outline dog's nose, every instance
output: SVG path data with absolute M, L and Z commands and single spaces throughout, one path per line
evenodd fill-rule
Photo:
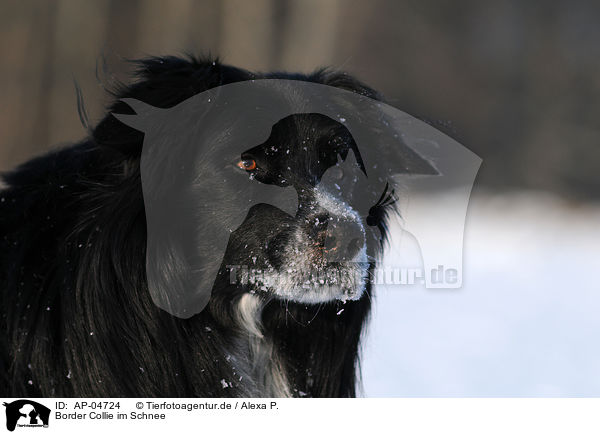
M 358 254 L 365 244 L 364 230 L 361 223 L 357 219 L 344 216 L 338 216 L 327 213 L 318 213 L 307 219 L 307 229 L 308 235 L 316 248 L 321 250 L 325 259 L 329 262 L 345 262 L 355 260 Z
M 359 222 L 344 218 L 335 217 L 330 219 L 327 229 L 327 233 L 324 246 L 326 255 L 325 259 L 329 262 L 344 262 L 354 260 L 365 244 L 365 238 L 362 226 Z
M 326 235 L 326 239 L 324 247 L 326 254 L 332 254 L 329 259 L 333 259 L 334 254 L 344 260 L 350 260 L 356 256 L 364 245 L 360 238 L 349 238 L 344 236 L 344 234 L 336 236 L 330 233 Z

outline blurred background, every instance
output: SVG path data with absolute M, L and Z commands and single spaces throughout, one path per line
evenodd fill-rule
M 519 1 L 271 0 L 101 0 L 84 2 L 76 0 L 34 1 L 3 1 L 0 5 L 0 172 L 44 151 L 85 137 L 77 112 L 74 79 L 79 83 L 93 124 L 99 120 L 109 100 L 103 86 L 114 80 L 127 81 L 132 68 L 125 59 L 161 54 L 210 53 L 231 64 L 253 70 L 309 71 L 322 66 L 345 70 L 382 92 L 390 104 L 410 114 L 441 122 L 445 130 L 483 159 L 473 196 L 465 233 L 465 286 L 448 294 L 425 290 L 380 289 L 365 352 L 365 396 L 600 396 L 600 352 L 597 348 L 600 304 L 600 214 L 597 202 L 600 195 L 600 3 L 589 0 Z

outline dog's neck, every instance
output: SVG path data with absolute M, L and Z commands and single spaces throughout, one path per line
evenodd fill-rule
M 264 303 L 258 296 L 247 293 L 240 297 L 235 308 L 236 321 L 239 327 L 241 348 L 246 349 L 246 354 L 240 356 L 245 359 L 236 361 L 245 365 L 237 368 L 248 370 L 258 390 L 266 397 L 288 397 L 292 396 L 287 372 L 278 349 L 270 338 L 263 333 L 261 318 L 262 310 Z
M 370 285 L 359 301 L 335 301 L 311 305 L 281 299 L 271 294 L 261 292 L 251 293 L 245 288 L 218 283 L 216 287 L 228 289 L 214 292 L 206 315 L 207 325 L 217 327 L 220 344 L 214 347 L 222 354 L 223 364 L 219 364 L 213 381 L 223 384 L 223 392 L 231 396 L 276 397 L 352 397 L 356 395 L 356 388 L 360 338 L 368 315 L 370 304 Z M 219 341 L 209 338 L 207 345 L 215 345 Z

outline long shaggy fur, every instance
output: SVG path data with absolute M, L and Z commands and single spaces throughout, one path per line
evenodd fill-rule
M 139 166 L 143 134 L 120 123 L 110 113 L 132 113 L 124 103 L 116 102 L 88 139 L 30 161 L 4 176 L 5 187 L 0 193 L 0 395 L 27 397 L 95 397 L 168 396 L 239 397 L 284 396 L 355 397 L 359 341 L 370 307 L 370 286 L 358 301 L 305 305 L 270 297 L 252 295 L 244 288 L 230 284 L 225 273 L 218 276 L 210 303 L 203 312 L 189 319 L 178 319 L 154 306 L 147 289 L 145 271 L 146 227 Z M 244 80 L 273 77 L 318 82 L 376 97 L 373 91 L 344 74 L 319 71 L 311 75 L 257 74 L 224 65 L 210 59 L 184 59 L 169 57 L 139 61 L 138 81 L 115 91 L 116 98 L 134 98 L 165 109 L 209 88 Z

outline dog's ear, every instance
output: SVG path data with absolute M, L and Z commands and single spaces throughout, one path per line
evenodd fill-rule
M 93 132 L 93 138 L 100 146 L 107 146 L 117 150 L 128 156 L 139 156 L 142 148 L 143 133 L 117 120 L 112 114 L 132 115 L 135 111 L 122 99 L 138 100 L 155 107 L 164 108 L 170 108 L 191 97 L 206 90 L 226 84 L 252 79 L 254 75 L 244 70 L 220 64 L 218 60 L 190 58 L 164 57 L 155 57 L 134 62 L 138 65 L 136 75 L 141 80 L 128 87 L 122 86 L 113 93 L 118 100 L 111 106 L 107 115 L 97 126 Z

